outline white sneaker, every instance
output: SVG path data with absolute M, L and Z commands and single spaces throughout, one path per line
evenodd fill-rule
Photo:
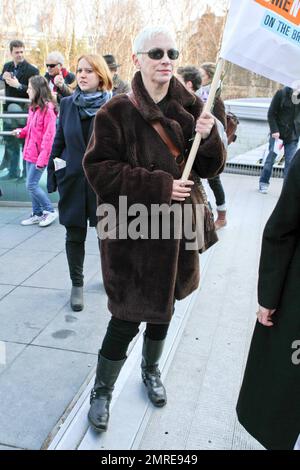
M 267 194 L 268 193 L 268 189 L 269 185 L 267 184 L 261 183 L 259 186 L 259 192 L 263 194 Z
M 33 214 L 31 214 L 31 216 L 27 219 L 21 221 L 21 225 L 26 226 L 30 225 L 39 224 L 42 220 L 42 216 L 38 216 Z
M 58 216 L 58 215 L 57 211 L 51 212 L 47 211 L 43 211 L 43 216 L 41 217 L 41 221 L 39 222 L 39 226 L 41 227 L 45 227 L 49 225 L 55 221 Z

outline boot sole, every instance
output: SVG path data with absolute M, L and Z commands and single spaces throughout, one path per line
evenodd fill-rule
M 78 305 L 72 306 L 71 304 L 71 309 L 76 312 L 81 311 L 82 311 L 84 307 L 82 306 L 76 306 Z

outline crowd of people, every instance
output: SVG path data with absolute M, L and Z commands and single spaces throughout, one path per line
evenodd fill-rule
M 226 156 L 226 114 L 219 84 L 211 113 L 203 110 L 215 71 L 215 64 L 206 62 L 198 66 L 175 67 L 179 54 L 174 36 L 165 27 L 150 27 L 140 32 L 134 41 L 132 55 L 136 71 L 130 86 L 119 77 L 118 70 L 120 66 L 112 54 L 100 55 L 85 54 L 78 58 L 75 74 L 66 69 L 63 55 L 57 51 L 49 53 L 46 60 L 46 73 L 44 77 L 24 58 L 25 48 L 23 42 L 17 40 L 10 43 L 11 61 L 4 65 L 1 77 L 5 84 L 5 95 L 10 99 L 4 105 L 5 112 L 18 114 L 28 110 L 27 121 L 19 117 L 4 120 L 5 150 L 0 169 L 8 168 L 8 179 L 26 178 L 26 186 L 32 202 L 32 214 L 20 224 L 46 227 L 57 219 L 66 227 L 65 249 L 72 286 L 70 304 L 73 311 L 84 310 L 84 271 L 85 243 L 88 226 L 97 227 L 97 206 L 108 204 L 120 213 L 120 197 L 127 197 L 128 205 L 141 204 L 148 208 L 156 204 L 182 208 L 181 227 L 186 223 L 185 206 L 190 206 L 194 215 L 193 224 L 205 231 L 205 211 L 200 219 L 196 217 L 197 206 L 203 204 L 203 196 L 196 178 L 207 179 L 215 197 L 217 210 L 214 231 L 227 225 L 225 194 L 220 175 L 224 167 Z M 255 330 L 237 410 L 240 421 L 267 448 L 293 448 L 300 432 L 300 418 L 297 404 L 300 388 L 296 368 L 288 360 L 287 349 L 299 325 L 298 301 L 290 302 L 290 298 L 296 298 L 299 281 L 299 243 L 300 219 L 297 201 L 300 190 L 300 153 L 295 156 L 300 132 L 300 107 L 291 100 L 293 90 L 286 87 L 275 95 L 269 111 L 270 131 L 270 150 L 260 178 L 260 192 L 266 192 L 274 162 L 273 143 L 281 137 L 285 150 L 285 182 L 280 199 L 265 229 L 260 268 L 258 322 Z M 199 254 L 203 246 L 187 250 L 185 235 L 176 236 L 176 229 L 167 240 L 161 234 L 155 239 L 144 235 L 134 238 L 120 236 L 120 227 L 115 227 L 114 237 L 107 236 L 99 241 L 103 280 L 111 316 L 98 356 L 95 382 L 90 399 L 89 422 L 96 431 L 102 432 L 108 429 L 110 403 L 115 383 L 127 357 L 128 346 L 138 332 L 141 322 L 146 322 L 141 362 L 141 376 L 151 403 L 157 407 L 166 406 L 167 393 L 161 379 L 159 365 L 176 301 L 184 298 L 197 289 L 199 284 Z M 189 180 L 182 180 L 182 170 L 196 133 L 202 137 Z M 59 191 L 58 213 L 39 182 L 46 171 L 48 193 Z M 22 146 L 24 164 L 20 165 L 20 150 Z

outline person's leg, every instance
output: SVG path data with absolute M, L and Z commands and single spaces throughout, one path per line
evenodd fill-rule
M 112 317 L 108 325 L 107 331 L 103 341 L 100 353 L 107 359 L 114 361 L 126 359 L 126 354 L 129 344 L 139 331 L 139 323 L 122 320 L 116 318 L 112 316 Z
M 42 211 L 42 219 L 39 224 L 39 226 L 44 227 L 48 226 L 56 219 L 58 215 L 53 206 L 48 196 L 45 192 L 39 185 L 40 180 L 45 170 L 46 169 L 40 170 L 36 168 L 35 164 L 31 163 L 30 164 L 31 171 L 32 175 L 30 184 L 26 186 L 29 191 L 33 196 L 38 203 Z
M 43 171 L 36 169 L 35 163 L 27 162 L 27 169 L 29 173 L 27 176 L 26 187 L 30 194 L 36 208 L 38 207 L 38 211 L 42 216 L 45 207 L 50 208 L 53 210 L 51 202 L 46 194 L 39 185 L 40 180 L 42 176 L 44 169 Z
M 20 161 L 21 157 L 20 155 L 21 145 L 19 139 L 15 137 L 11 136 L 7 136 L 5 150 L 6 156 L 9 162 L 8 166 L 9 170 L 9 178 L 16 178 L 20 176 Z M 21 127 L 18 120 L 11 118 L 7 120 L 4 120 L 3 127 L 6 131 L 12 130 L 18 127 Z M 14 103 L 10 103 L 7 108 L 7 112 L 22 113 L 22 107 L 18 104 Z
M 5 145 L 4 152 L 3 157 L 0 166 L 0 171 L 1 171 L 9 167 L 9 160 L 6 148 L 6 146 Z M 6 137 L 3 137 L 3 139 L 4 145 L 6 142 Z
M 213 191 L 216 202 L 217 207 L 225 206 L 225 193 L 222 184 L 221 180 L 220 175 L 208 179 L 208 181 L 209 185 L 212 190 Z
M 269 145 L 269 152 L 265 161 L 264 166 L 261 173 L 259 183 L 261 192 L 267 192 L 267 190 L 272 172 L 272 169 L 276 158 L 276 154 L 274 151 L 274 147 L 275 139 L 271 137 L 270 136 Z
M 164 406 L 167 402 L 167 397 L 165 388 L 161 380 L 161 374 L 159 368 L 159 363 L 163 350 L 169 326 L 169 324 L 149 324 L 148 322 L 144 335 L 141 369 L 142 369 L 142 379 L 147 389 L 149 399 L 155 406 L 160 407 Z
M 19 165 L 20 155 L 20 145 L 16 137 L 12 137 L 8 136 L 9 137 L 5 137 L 5 152 L 3 160 L 4 160 L 3 164 L 3 168 L 7 167 L 9 171 L 8 177 L 13 179 L 18 177 L 20 172 L 18 165 Z
M 109 323 L 105 337 L 98 355 L 98 360 L 95 383 L 91 393 L 90 403 L 91 405 L 88 415 L 89 422 L 95 430 L 101 432 L 107 430 L 109 415 L 109 408 L 115 383 L 126 360 L 126 354 L 129 344 L 139 331 L 139 323 L 129 322 L 112 317 Z
M 20 175 L 20 168 L 21 152 L 20 154 L 21 146 L 19 141 L 18 143 L 18 139 L 14 138 L 15 140 L 10 145 L 8 149 L 10 162 L 9 171 L 9 176 L 12 178 L 18 178 Z
M 220 175 L 208 179 L 208 182 L 214 194 L 216 200 L 217 210 L 217 218 L 215 222 L 215 229 L 217 230 L 227 225 L 226 214 L 225 192 L 224 191 L 221 180 Z
M 70 301 L 71 307 L 73 311 L 80 311 L 84 308 L 83 297 L 83 288 L 84 280 L 83 269 L 85 253 L 85 243 L 87 232 L 87 227 L 66 227 L 66 253 L 68 262 L 70 277 L 72 283 L 72 287 Z
M 36 175 L 35 164 L 28 162 L 26 162 L 27 170 L 26 188 L 30 195 L 32 203 L 32 214 L 28 219 L 22 220 L 21 225 L 28 225 L 39 224 L 42 219 L 42 209 L 39 202 L 38 198 L 37 198 L 34 190 L 32 190 L 38 182 L 36 182 Z
M 297 150 L 298 142 L 298 140 L 296 140 L 289 143 L 284 143 L 284 157 L 285 161 L 284 172 L 284 180 L 285 180 L 288 173 L 289 167 L 292 160 Z

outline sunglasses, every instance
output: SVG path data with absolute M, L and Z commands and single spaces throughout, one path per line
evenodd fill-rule
M 49 68 L 53 68 L 57 66 L 59 64 L 46 64 L 46 67 Z
M 153 48 L 146 52 L 139 52 L 136 54 L 147 54 L 150 59 L 155 60 L 159 60 L 163 58 L 166 51 L 160 48 Z M 179 51 L 175 49 L 171 49 L 167 50 L 167 55 L 170 60 L 176 60 L 179 56 Z

